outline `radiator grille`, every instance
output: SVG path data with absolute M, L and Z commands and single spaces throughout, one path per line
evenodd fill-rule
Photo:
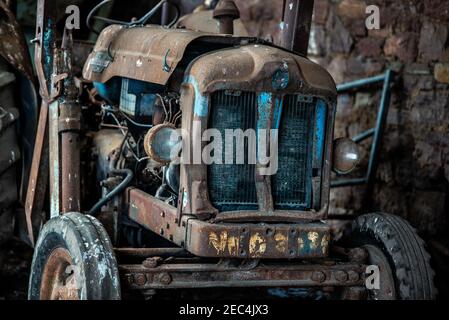
M 299 95 L 289 95 L 284 98 L 282 117 L 280 123 L 279 134 L 278 163 L 278 173 L 272 177 L 272 194 L 276 209 L 299 209 L 309 207 L 310 201 L 311 173 L 312 156 L 313 124 L 315 109 L 313 100 L 303 101 Z
M 226 211 L 258 209 L 256 192 L 254 180 L 255 178 L 255 165 L 241 164 L 213 164 L 208 167 L 208 175 L 209 195 L 214 206 L 221 211 Z M 243 131 L 255 128 L 257 107 L 257 97 L 255 93 L 244 92 L 239 95 L 230 95 L 223 92 L 218 92 L 213 94 L 211 98 L 212 110 L 209 121 L 209 128 L 213 128 L 220 131 L 222 137 L 225 137 L 225 129 L 242 129 Z M 248 142 L 245 140 L 245 163 L 248 163 L 247 152 Z M 225 138 L 222 142 L 224 152 L 225 149 Z M 235 163 L 236 153 L 234 147 L 234 159 L 233 163 Z
M 272 178 L 271 186 L 275 209 L 305 210 L 311 208 L 311 187 L 315 109 L 317 99 L 306 99 L 299 95 L 289 95 L 284 98 L 279 126 L 278 172 Z M 229 165 L 211 164 L 208 168 L 208 177 L 209 195 L 212 203 L 219 211 L 253 210 L 258 209 L 255 185 L 255 165 L 246 164 L 242 165 L 235 164 Z M 243 92 L 239 95 L 229 95 L 222 91 L 211 94 L 211 112 L 209 120 L 209 128 L 218 129 L 225 138 L 225 129 L 242 129 L 243 131 L 256 128 L 257 108 L 257 97 L 256 93 Z M 223 151 L 226 143 L 223 138 Z M 244 161 L 247 163 L 247 156 Z

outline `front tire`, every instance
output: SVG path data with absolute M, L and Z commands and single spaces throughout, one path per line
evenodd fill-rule
M 120 292 L 119 275 L 116 261 L 109 237 L 101 224 L 93 217 L 76 213 L 70 213 L 52 219 L 45 225 L 40 234 L 34 253 L 29 284 L 29 300 L 120 300 Z
M 430 300 L 436 298 L 436 289 L 434 285 L 434 272 L 430 265 L 430 256 L 426 251 L 424 242 L 417 234 L 415 229 L 405 220 L 397 216 L 383 213 L 374 213 L 360 216 L 353 223 L 352 232 L 346 241 L 353 247 L 364 247 L 368 253 L 369 263 L 379 265 L 381 282 L 380 290 L 373 290 L 369 292 L 369 296 L 374 299 L 393 299 Z

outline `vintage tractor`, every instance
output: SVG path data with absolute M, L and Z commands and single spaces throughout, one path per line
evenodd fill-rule
M 98 21 L 108 24 L 101 32 L 92 51 L 81 59 L 79 45 L 67 27 L 61 37 L 56 32 L 56 14 L 51 1 L 38 0 L 35 62 L 42 101 L 25 208 L 28 236 L 35 249 L 29 285 L 29 299 L 118 299 L 139 293 L 146 297 L 175 289 L 248 288 L 304 288 L 310 296 L 343 299 L 433 299 L 436 293 L 433 284 L 433 274 L 423 242 L 407 222 L 396 216 L 380 213 L 358 216 L 341 239 L 335 239 L 328 218 L 331 170 L 344 174 L 350 172 L 359 160 L 357 145 L 349 139 L 334 139 L 333 132 L 337 98 L 336 85 L 327 71 L 305 57 L 314 1 L 286 1 L 279 42 L 275 44 L 247 36 L 233 1 L 221 0 L 211 11 L 204 7 L 178 21 L 178 14 L 161 26 L 146 24 L 159 10 L 177 9 L 170 1 L 163 0 L 141 18 L 125 22 L 97 16 L 98 10 L 110 1 L 102 1 L 88 16 L 88 26 Z M 46 211 L 41 199 L 49 175 L 49 205 Z M 82 77 L 77 77 L 75 70 L 76 60 L 84 63 Z M 41 229 L 43 211 L 49 212 L 49 219 Z

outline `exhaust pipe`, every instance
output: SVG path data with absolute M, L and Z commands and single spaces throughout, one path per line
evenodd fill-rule
M 307 56 L 312 17 L 314 5 L 314 0 L 284 0 L 284 11 L 280 26 L 280 33 L 279 38 L 276 44 L 288 50 L 293 51 L 303 56 Z
M 213 12 L 213 18 L 218 20 L 219 24 L 219 33 L 224 34 L 234 34 L 234 21 L 240 17 L 240 13 L 233 0 L 220 0 L 215 8 Z

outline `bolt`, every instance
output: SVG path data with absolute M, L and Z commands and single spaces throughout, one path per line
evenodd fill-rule
M 348 280 L 348 276 L 347 272 L 340 270 L 335 273 L 335 277 L 337 281 L 342 282 L 346 282 Z
M 169 285 L 172 281 L 172 277 L 167 273 L 159 273 L 155 278 L 156 281 L 164 285 Z
M 139 286 L 141 286 L 145 285 L 147 279 L 146 278 L 145 274 L 136 274 L 134 277 L 134 279 L 135 283 Z
M 162 259 L 163 258 L 158 257 L 150 257 L 152 258 L 147 258 L 142 264 L 145 268 L 149 268 L 149 269 L 157 267 L 159 263 Z
M 361 263 L 365 262 L 368 256 L 368 255 L 367 251 L 361 248 L 353 248 L 355 249 L 351 249 L 348 253 L 348 256 L 350 260 L 350 261 L 355 262 Z
M 323 282 L 326 280 L 326 275 L 321 271 L 314 271 L 312 275 L 312 279 L 313 281 L 322 283 Z
M 354 282 L 358 281 L 360 278 L 358 273 L 354 271 L 353 272 L 352 270 L 348 272 L 348 275 L 349 281 Z

